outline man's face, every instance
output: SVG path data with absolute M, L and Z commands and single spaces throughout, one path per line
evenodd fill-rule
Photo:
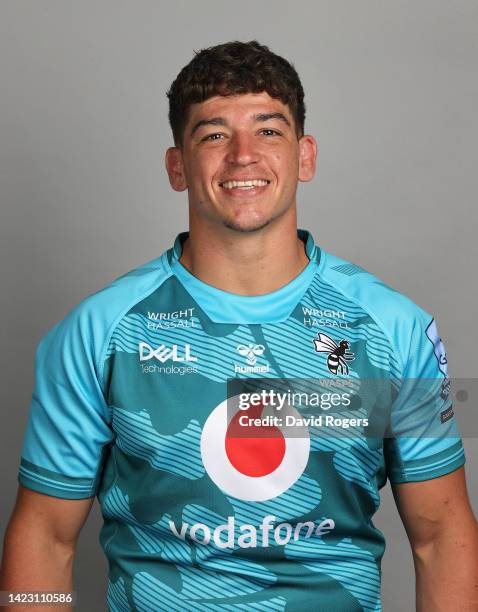
M 249 232 L 259 229 L 282 215 L 290 208 L 294 207 L 298 180 L 311 180 L 315 170 L 316 145 L 313 137 L 305 136 L 298 140 L 293 118 L 287 105 L 263 92 L 259 94 L 244 94 L 232 96 L 216 96 L 191 107 L 187 124 L 184 131 L 182 148 L 169 148 L 166 159 L 168 172 L 173 188 L 179 191 L 188 189 L 191 214 L 196 222 L 218 223 L 238 231 Z

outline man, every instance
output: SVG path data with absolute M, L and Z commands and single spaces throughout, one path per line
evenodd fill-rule
M 432 316 L 361 268 L 323 251 L 306 230 L 296 230 L 296 184 L 313 179 L 317 152 L 316 140 L 304 133 L 303 87 L 293 66 L 255 41 L 228 43 L 200 51 L 180 73 L 168 93 L 175 146 L 166 151 L 166 165 L 172 188 L 188 192 L 190 226 L 162 256 L 122 277 L 85 300 L 43 338 L 36 355 L 36 383 L 21 458 L 18 500 L 6 534 L 2 586 L 4 590 L 70 591 L 76 538 L 97 495 L 105 521 L 99 538 L 110 563 L 108 602 L 109 610 L 256 610 L 327 611 L 380 610 L 380 564 L 385 540 L 371 519 L 379 504 L 378 491 L 389 478 L 411 544 L 416 572 L 417 608 L 421 611 L 477 610 L 478 534 L 465 487 L 463 450 L 448 395 L 446 357 Z M 338 416 L 329 429 L 319 419 L 308 425 L 289 396 L 272 385 L 281 378 L 293 391 L 319 379 L 334 385 L 335 394 L 322 393 L 315 416 Z M 349 404 L 357 397 L 345 383 L 393 382 L 393 404 Z M 437 391 L 416 399 L 410 380 L 438 380 Z M 280 415 L 272 400 L 281 397 L 283 414 L 296 423 L 287 429 L 279 420 L 266 423 L 264 418 Z M 388 423 L 392 433 L 379 437 L 367 433 L 369 424 Z M 341 405 L 329 414 L 333 394 Z

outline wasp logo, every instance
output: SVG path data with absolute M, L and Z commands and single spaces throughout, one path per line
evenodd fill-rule
M 150 345 L 144 342 L 139 342 L 139 351 L 140 361 L 146 361 L 152 359 L 156 359 L 162 363 L 171 360 L 175 362 L 186 362 L 197 361 L 197 357 L 191 355 L 191 348 L 190 344 L 184 344 L 184 354 L 182 357 L 178 351 L 178 345 L 173 345 L 171 348 L 164 345 L 163 344 L 156 348 L 151 347 Z
M 348 341 L 342 339 L 338 344 L 334 339 L 323 333 L 318 333 L 317 338 L 313 339 L 316 352 L 323 352 L 328 353 L 327 362 L 327 366 L 330 372 L 337 375 L 339 369 L 342 375 L 350 373 L 347 361 L 353 361 L 355 358 L 354 353 L 349 351 L 350 346 Z

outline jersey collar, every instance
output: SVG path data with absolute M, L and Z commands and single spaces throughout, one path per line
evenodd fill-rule
M 272 323 L 286 320 L 307 290 L 317 270 L 321 257 L 321 250 L 315 243 L 311 233 L 306 230 L 298 229 L 297 233 L 299 238 L 305 243 L 305 249 L 309 262 L 302 272 L 287 284 L 273 292 L 257 296 L 245 296 L 224 291 L 202 281 L 191 273 L 179 262 L 182 252 L 182 245 L 188 236 L 190 232 L 183 232 L 177 235 L 173 247 L 166 252 L 166 259 L 173 273 L 196 302 L 212 321 L 219 323 L 252 324 Z

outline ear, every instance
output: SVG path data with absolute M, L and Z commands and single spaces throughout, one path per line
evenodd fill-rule
M 299 181 L 305 182 L 309 181 L 314 177 L 315 173 L 318 150 L 317 143 L 314 137 L 309 135 L 303 135 L 299 141 L 299 173 L 298 177 Z
M 167 149 L 165 159 L 165 164 L 171 186 L 176 191 L 183 191 L 188 188 L 184 172 L 184 168 L 181 150 L 177 147 L 171 147 Z

